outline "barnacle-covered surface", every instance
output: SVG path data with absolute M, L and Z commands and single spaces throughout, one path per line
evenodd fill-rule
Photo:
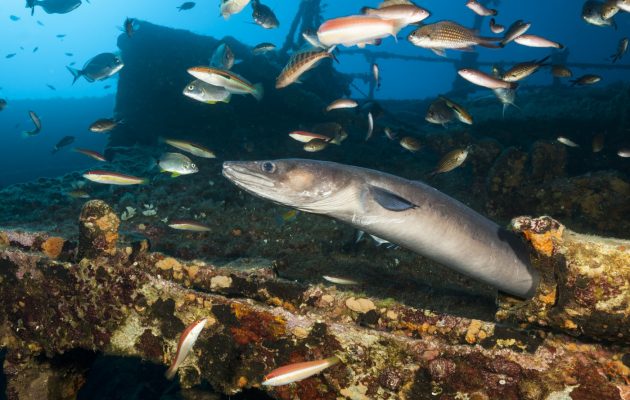
M 65 245 L 55 260 L 48 257 L 43 250 L 49 234 L 10 231 L 0 234 L 0 317 L 3 321 L 2 344 L 7 350 L 5 369 L 11 399 L 33 398 L 23 392 L 24 378 L 30 376 L 44 398 L 71 398 L 82 385 L 89 362 L 54 361 L 58 355 L 81 351 L 140 358 L 165 367 L 171 361 L 179 335 L 190 322 L 207 317 L 208 322 L 177 378 L 184 389 L 207 382 L 222 393 L 233 394 L 249 388 L 264 390 L 274 399 L 429 399 L 433 398 L 534 399 L 556 398 L 565 392 L 572 399 L 627 399 L 629 373 L 627 340 L 608 344 L 586 341 L 562 334 L 550 317 L 548 330 L 524 330 L 487 320 L 470 319 L 405 305 L 396 301 L 330 286 L 300 284 L 278 278 L 269 260 L 243 260 L 219 267 L 200 260 L 187 261 L 148 251 L 144 243 L 119 244 L 114 253 L 105 248 L 75 262 L 76 246 Z M 271 388 L 259 386 L 264 375 L 278 365 L 326 357 L 336 353 L 344 361 L 316 377 L 286 386 Z M 562 252 L 582 273 L 586 267 L 579 255 L 588 251 L 592 256 L 611 257 L 611 247 L 599 248 L 600 239 L 583 237 L 564 231 Z M 79 240 L 92 240 L 115 233 L 116 224 L 98 226 L 87 224 L 86 218 L 106 218 L 111 209 L 101 201 L 86 203 L 80 223 L 84 227 Z M 620 328 L 628 325 L 627 318 L 614 321 Z M 583 302 L 581 298 L 565 299 L 564 304 Z M 587 279 L 604 279 L 593 270 Z M 562 264 L 548 263 L 553 268 L 562 268 Z M 101 210 L 98 216 L 87 211 Z M 576 325 L 586 320 L 574 318 Z M 57 396 L 62 390 L 68 397 Z

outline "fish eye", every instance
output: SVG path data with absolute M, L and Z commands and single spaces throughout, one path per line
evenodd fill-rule
M 197 166 L 193 163 L 191 163 L 190 167 L 193 169 L 197 168 L 195 167 Z
M 188 87 L 188 91 L 189 89 L 190 91 L 194 90 L 194 86 L 193 85 L 189 85 Z
M 271 173 L 275 172 L 276 168 L 275 164 L 271 162 L 264 162 L 261 167 L 264 172 Z

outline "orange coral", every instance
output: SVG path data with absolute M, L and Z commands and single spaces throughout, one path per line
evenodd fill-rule
M 538 252 L 547 256 L 551 256 L 553 254 L 554 246 L 554 240 L 560 240 L 562 236 L 563 231 L 563 227 L 561 225 L 560 228 L 556 229 L 549 230 L 543 233 L 536 233 L 531 230 L 522 231 L 526 238 Z
M 65 241 L 63 238 L 57 237 L 50 237 L 43 243 L 41 247 L 43 252 L 50 258 L 56 258 L 60 255 L 64 245 Z

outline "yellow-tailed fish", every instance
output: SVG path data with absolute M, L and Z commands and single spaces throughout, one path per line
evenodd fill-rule
M 230 71 L 209 67 L 200 66 L 196 67 L 188 68 L 188 73 L 198 79 L 211 85 L 222 87 L 229 92 L 233 94 L 250 94 L 258 100 L 262 99 L 264 92 L 262 84 L 258 83 L 254 85 L 237 74 Z
M 189 153 L 198 157 L 205 158 L 216 158 L 214 152 L 198 144 L 192 142 L 172 139 L 165 139 L 164 142 L 178 149 Z
M 305 379 L 318 374 L 328 368 L 335 365 L 340 362 L 339 358 L 335 356 L 321 360 L 302 362 L 288 365 L 277 368 L 265 376 L 262 385 L 269 386 L 278 386 L 285 385 Z
M 326 58 L 333 58 L 332 50 L 334 50 L 334 46 L 327 50 L 311 50 L 294 53 L 276 80 L 275 88 L 283 88 L 295 82 L 299 82 L 300 76 L 309 70 L 317 66 L 320 61 Z
M 193 220 L 171 220 L 168 224 L 169 227 L 173 229 L 180 230 L 195 232 L 207 232 L 211 230 L 208 226 Z
M 314 139 L 312 140 L 311 140 L 303 146 L 303 149 L 308 152 L 317 152 L 325 149 L 327 146 L 329 142 L 324 140 L 318 139 Z
M 114 172 L 99 170 L 92 170 L 94 171 L 89 171 L 82 175 L 84 178 L 97 183 L 116 185 L 133 185 L 146 183 L 146 179 L 130 175 L 122 174 Z
M 443 96 L 439 97 L 444 100 L 447 106 L 451 108 L 455 113 L 456 117 L 462 122 L 466 124 L 473 125 L 473 117 L 464 107 Z
M 191 351 L 200 334 L 207 322 L 207 318 L 202 319 L 194 322 L 187 327 L 182 333 L 178 341 L 176 353 L 169 368 L 165 373 L 165 377 L 170 380 L 174 377 L 178 369 Z
M 439 161 L 437 166 L 435 170 L 430 173 L 430 177 L 436 174 L 452 171 L 463 164 L 467 157 L 469 152 L 468 148 L 464 149 L 455 149 L 448 153 Z
M 100 153 L 99 152 L 87 149 L 79 148 L 75 148 L 74 151 L 82 154 L 92 158 L 99 161 L 103 161 L 103 162 L 107 161 L 105 157 Z
M 197 166 L 193 163 L 191 159 L 180 153 L 176 153 L 168 152 L 163 154 L 159 160 L 158 165 L 162 172 L 166 172 L 171 173 L 171 177 L 176 177 L 180 175 L 185 175 L 197 173 L 199 171 Z

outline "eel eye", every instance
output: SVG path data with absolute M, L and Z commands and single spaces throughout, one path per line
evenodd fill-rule
M 264 172 L 271 173 L 275 172 L 276 168 L 275 164 L 267 161 L 268 162 L 264 162 L 261 167 Z
M 194 86 L 193 85 L 189 85 L 188 88 L 189 92 L 190 91 L 194 90 Z

